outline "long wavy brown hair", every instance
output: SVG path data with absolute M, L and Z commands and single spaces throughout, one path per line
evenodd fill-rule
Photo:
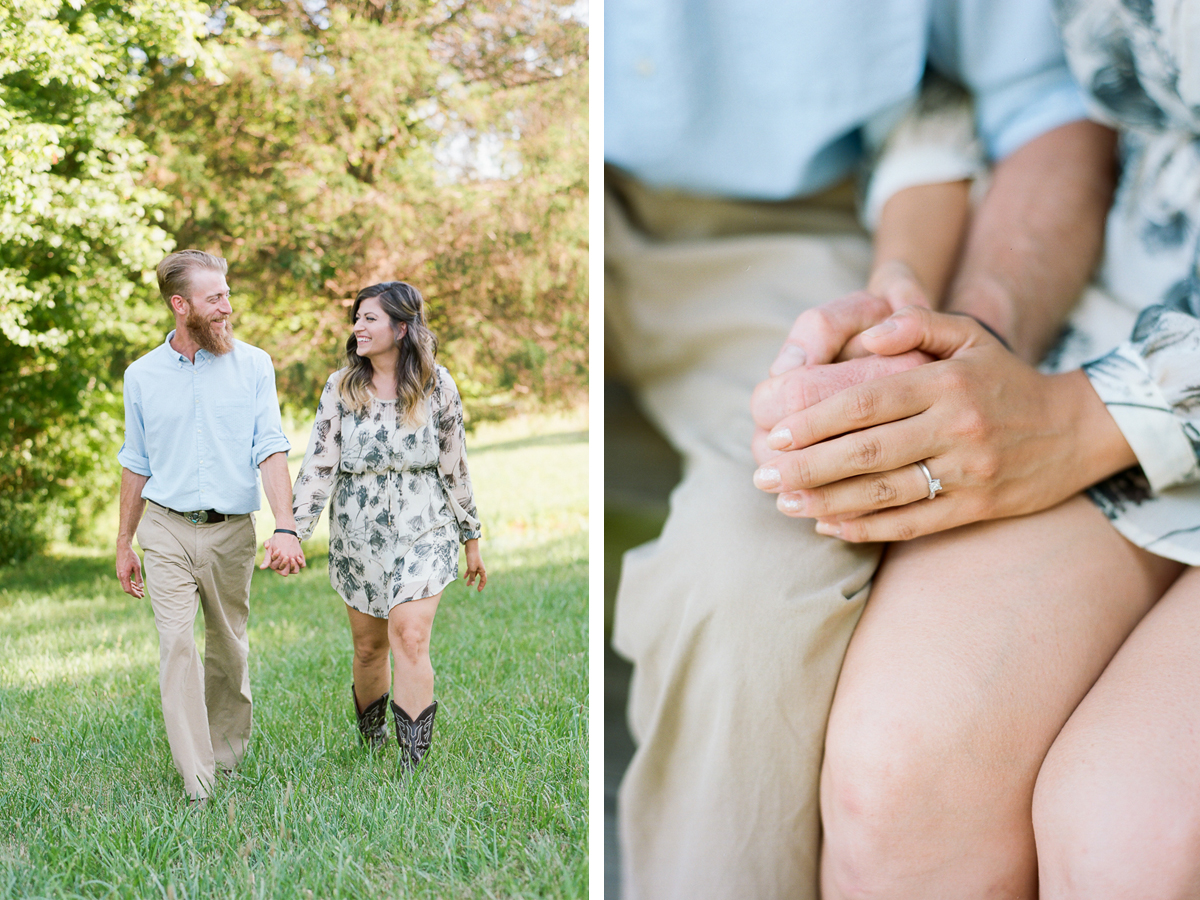
M 400 341 L 396 375 L 398 419 L 411 427 L 425 422 L 425 400 L 433 392 L 437 339 L 427 325 L 423 296 L 416 288 L 405 282 L 395 281 L 372 285 L 359 291 L 350 313 L 350 322 L 354 322 L 362 302 L 374 296 L 389 317 L 394 331 L 403 323 L 407 324 L 406 334 Z M 346 357 L 349 370 L 339 384 L 339 393 L 343 401 L 359 415 L 364 415 L 374 394 L 372 383 L 373 368 L 370 360 L 357 355 L 357 343 L 352 331 L 346 343 Z

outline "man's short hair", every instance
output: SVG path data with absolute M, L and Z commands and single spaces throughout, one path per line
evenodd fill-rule
M 199 250 L 189 249 L 175 252 L 164 258 L 157 266 L 157 276 L 160 293 L 170 308 L 170 298 L 176 294 L 190 299 L 189 294 L 191 287 L 191 271 L 199 267 L 227 274 L 228 264 L 224 258 Z

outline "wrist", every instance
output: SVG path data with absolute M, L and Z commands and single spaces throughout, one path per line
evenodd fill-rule
M 294 528 L 281 528 L 283 527 L 274 529 L 273 534 L 285 534 L 290 535 L 299 539 L 299 536 L 297 532 Z
M 1089 487 L 1138 463 L 1136 456 L 1105 404 L 1083 371 L 1079 369 L 1051 377 L 1064 387 L 1061 396 L 1066 405 L 1061 421 L 1068 422 L 1076 439 L 1079 476 L 1082 480 L 1082 488 Z
M 991 278 L 974 277 L 955 284 L 949 301 L 946 306 L 946 312 L 968 315 L 987 327 L 993 334 L 1003 338 L 1010 346 L 1018 347 L 1017 320 L 1013 295 L 1001 283 Z

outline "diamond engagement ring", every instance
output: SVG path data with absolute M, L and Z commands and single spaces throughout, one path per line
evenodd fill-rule
M 919 461 L 915 464 L 918 465 L 928 482 L 929 493 L 927 499 L 933 500 L 937 493 L 943 489 L 940 479 L 935 479 L 931 474 L 929 469 L 923 461 Z

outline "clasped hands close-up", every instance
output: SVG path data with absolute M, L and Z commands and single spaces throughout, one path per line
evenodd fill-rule
M 862 291 L 800 315 L 770 372 L 753 394 L 755 486 L 777 496 L 777 509 L 788 516 L 815 519 L 817 532 L 855 542 L 904 540 L 981 520 L 1021 515 L 1048 508 L 1137 461 L 1082 371 L 1044 375 L 1010 351 L 1000 336 L 969 316 L 934 312 L 916 303 L 892 312 L 885 299 Z

